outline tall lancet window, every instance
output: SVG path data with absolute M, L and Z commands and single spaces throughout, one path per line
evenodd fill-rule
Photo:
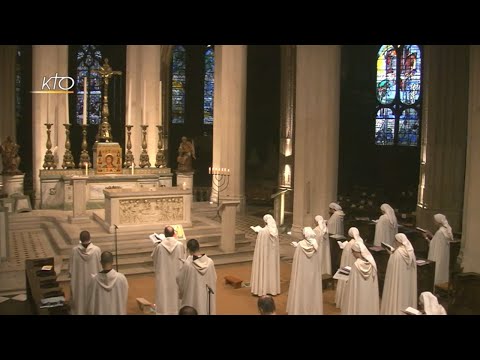
M 213 109 L 214 87 L 214 49 L 212 45 L 208 45 L 205 54 L 205 65 L 204 88 L 204 112 L 203 123 L 206 125 L 213 125 Z
M 88 124 L 99 124 L 101 121 L 101 103 L 102 99 L 101 86 L 102 86 L 101 77 L 98 73 L 94 72 L 92 74 L 91 70 L 99 69 L 103 60 L 102 53 L 99 46 L 95 45 L 81 45 L 76 54 L 77 75 L 76 84 L 76 92 L 77 96 L 75 109 L 76 109 L 75 117 L 78 124 L 82 124 L 83 113 L 84 103 L 83 105 L 84 93 L 84 79 L 87 78 L 88 82 L 87 81 L 88 102 L 87 106 L 88 120 Z
M 185 121 L 185 97 L 186 75 L 186 52 L 184 46 L 178 45 L 173 48 L 172 71 L 172 116 L 171 120 L 173 124 L 183 124 Z
M 417 45 L 383 45 L 377 53 L 377 67 L 376 90 L 377 104 L 375 124 L 375 145 L 391 145 L 418 146 L 421 115 L 422 67 L 421 48 Z
M 16 60 L 15 93 L 15 103 L 16 123 L 21 125 L 24 115 L 24 98 L 23 94 L 24 82 L 23 70 L 21 64 L 22 64 L 23 50 L 20 46 L 17 47 Z

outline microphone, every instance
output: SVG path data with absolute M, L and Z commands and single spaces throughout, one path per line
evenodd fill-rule
M 208 284 L 206 284 L 206 287 L 209 292 L 213 294 L 214 294 L 214 292 Z

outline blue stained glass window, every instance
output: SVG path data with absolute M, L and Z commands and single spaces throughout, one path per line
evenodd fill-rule
M 400 86 L 400 98 L 401 102 L 408 105 L 412 105 L 418 100 L 420 95 L 421 75 L 421 61 L 420 50 L 417 45 L 405 45 L 403 49 L 401 61 Z
M 395 116 L 391 108 L 381 108 L 377 113 L 376 118 L 375 137 L 375 141 L 377 145 L 393 145 L 394 141 L 395 121 Z
M 213 125 L 213 109 L 214 87 L 214 50 L 210 45 L 205 52 L 205 65 L 204 88 L 204 116 L 203 123 L 207 125 Z
M 398 135 L 398 144 L 400 145 L 415 146 L 418 142 L 418 129 L 419 125 L 418 112 L 414 109 L 410 108 L 403 111 L 400 117 Z
M 83 102 L 84 96 L 84 81 L 87 77 L 88 90 L 87 88 L 88 97 L 87 111 L 88 117 L 87 122 L 90 124 L 100 124 L 102 115 L 101 111 L 102 89 L 101 76 L 95 72 L 92 73 L 91 70 L 98 69 L 100 68 L 102 60 L 102 54 L 100 49 L 95 45 L 82 45 L 77 52 L 76 58 L 77 60 L 77 73 L 76 86 L 77 90 L 76 113 L 76 121 L 78 124 L 82 124 L 83 118 L 83 110 L 84 106 Z
M 421 69 L 421 48 L 417 45 L 383 45 L 377 53 L 377 75 L 376 82 L 377 110 L 375 122 L 375 145 L 391 145 L 418 146 L 421 109 Z
M 185 120 L 185 95 L 186 73 L 186 54 L 185 49 L 182 45 L 178 45 L 173 49 L 172 70 L 172 120 L 171 120 L 173 124 L 183 124 Z
M 377 99 L 382 104 L 390 104 L 394 100 L 396 92 L 397 63 L 397 53 L 395 49 L 392 45 L 383 45 L 378 53 L 377 62 Z

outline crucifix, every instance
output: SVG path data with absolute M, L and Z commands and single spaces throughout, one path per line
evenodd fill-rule
M 105 58 L 104 64 L 97 70 L 91 70 L 91 72 L 100 74 L 102 78 L 104 86 L 103 95 L 102 117 L 102 121 L 99 127 L 99 131 L 97 135 L 97 141 L 106 142 L 112 142 L 111 130 L 111 126 L 109 123 L 109 118 L 108 95 L 108 87 L 110 79 L 115 75 L 122 75 L 122 71 L 113 71 L 111 66 L 109 64 L 108 58 Z

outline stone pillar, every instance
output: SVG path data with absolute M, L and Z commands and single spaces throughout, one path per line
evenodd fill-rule
M 63 94 L 32 94 L 32 121 L 33 127 L 32 131 L 33 145 L 33 177 L 35 194 L 34 205 L 35 208 L 40 208 L 41 194 L 41 190 L 39 172 L 43 165 L 43 161 L 46 150 L 46 145 L 47 137 L 46 128 L 44 124 L 48 121 L 54 124 L 51 129 L 52 152 L 57 146 L 57 168 L 61 168 L 65 146 L 65 128 L 63 125 L 67 119 L 66 110 L 66 102 L 67 96 Z M 32 90 L 42 90 L 42 82 L 44 77 L 55 76 L 56 72 L 60 76 L 68 76 L 68 45 L 34 45 L 32 48 Z
M 296 68 L 295 142 L 295 179 L 292 235 L 301 238 L 303 226 L 314 226 L 314 217 L 320 213 L 324 218 L 328 217 L 328 204 L 336 199 L 337 193 L 339 130 L 340 78 L 341 48 L 337 45 L 317 45 L 313 46 L 303 45 L 297 47 Z
M 9 252 L 8 235 L 8 210 L 6 207 L 0 206 L 0 262 L 5 261 L 9 258 L 10 254 Z
M 217 45 L 215 49 L 215 87 L 213 137 L 213 168 L 230 168 L 230 177 L 228 186 L 225 190 L 221 189 L 221 199 L 233 200 L 241 202 L 238 208 L 242 214 L 245 210 L 245 153 L 246 119 L 247 45 Z M 212 180 L 212 192 L 211 201 L 217 202 L 217 194 Z
M 137 168 L 140 162 L 140 155 L 142 151 L 142 132 L 140 126 L 145 118 L 147 127 L 147 150 L 151 167 L 155 167 L 158 139 L 158 130 L 156 126 L 160 124 L 161 118 L 159 108 L 160 104 L 160 65 L 161 45 L 127 45 L 127 61 L 126 82 L 127 90 L 126 94 L 127 98 L 126 103 L 126 123 L 133 125 L 131 137 L 132 147 L 132 151 Z M 122 145 L 126 153 L 126 143 Z M 126 136 L 125 141 L 128 140 Z
M 222 201 L 220 205 L 221 225 L 222 232 L 221 235 L 221 241 L 220 248 L 225 252 L 235 252 L 235 239 L 236 209 L 240 202 L 238 201 Z
M 0 45 L 0 89 L 3 89 L 0 93 L 0 107 L 1 111 L 0 132 L 0 143 L 3 143 L 7 136 L 11 136 L 16 143 L 16 120 L 15 97 L 16 62 L 16 55 L 17 45 Z M 3 170 L 3 165 L 0 163 L 0 174 Z
M 461 262 L 464 272 L 473 272 L 480 273 L 480 239 L 479 235 L 480 231 L 480 223 L 479 219 L 480 209 L 480 166 L 478 156 L 480 152 L 480 50 L 480 46 L 473 44 L 470 48 L 469 94 L 467 146 L 464 203 L 463 211 L 462 246 L 460 254 Z
M 281 93 L 280 97 L 281 101 L 280 116 L 280 140 L 279 163 L 278 186 L 279 190 L 293 189 L 294 185 L 294 181 L 293 177 L 294 171 L 294 152 L 295 102 L 296 61 L 296 45 L 281 45 Z M 289 212 L 293 212 L 293 192 L 290 191 L 284 194 L 285 206 L 285 211 Z M 278 217 L 275 217 L 278 225 Z
M 72 176 L 73 192 L 73 215 L 68 218 L 70 223 L 86 223 L 90 222 L 90 218 L 86 212 L 87 192 L 86 194 L 87 186 L 87 182 L 88 176 Z
M 424 55 L 423 102 L 421 160 L 417 212 L 417 226 L 433 231 L 436 227 L 433 220 L 433 215 L 440 212 L 446 216 L 454 232 L 460 231 L 462 222 L 463 197 L 464 192 L 467 125 L 468 115 L 468 46 L 433 45 L 424 47 Z

